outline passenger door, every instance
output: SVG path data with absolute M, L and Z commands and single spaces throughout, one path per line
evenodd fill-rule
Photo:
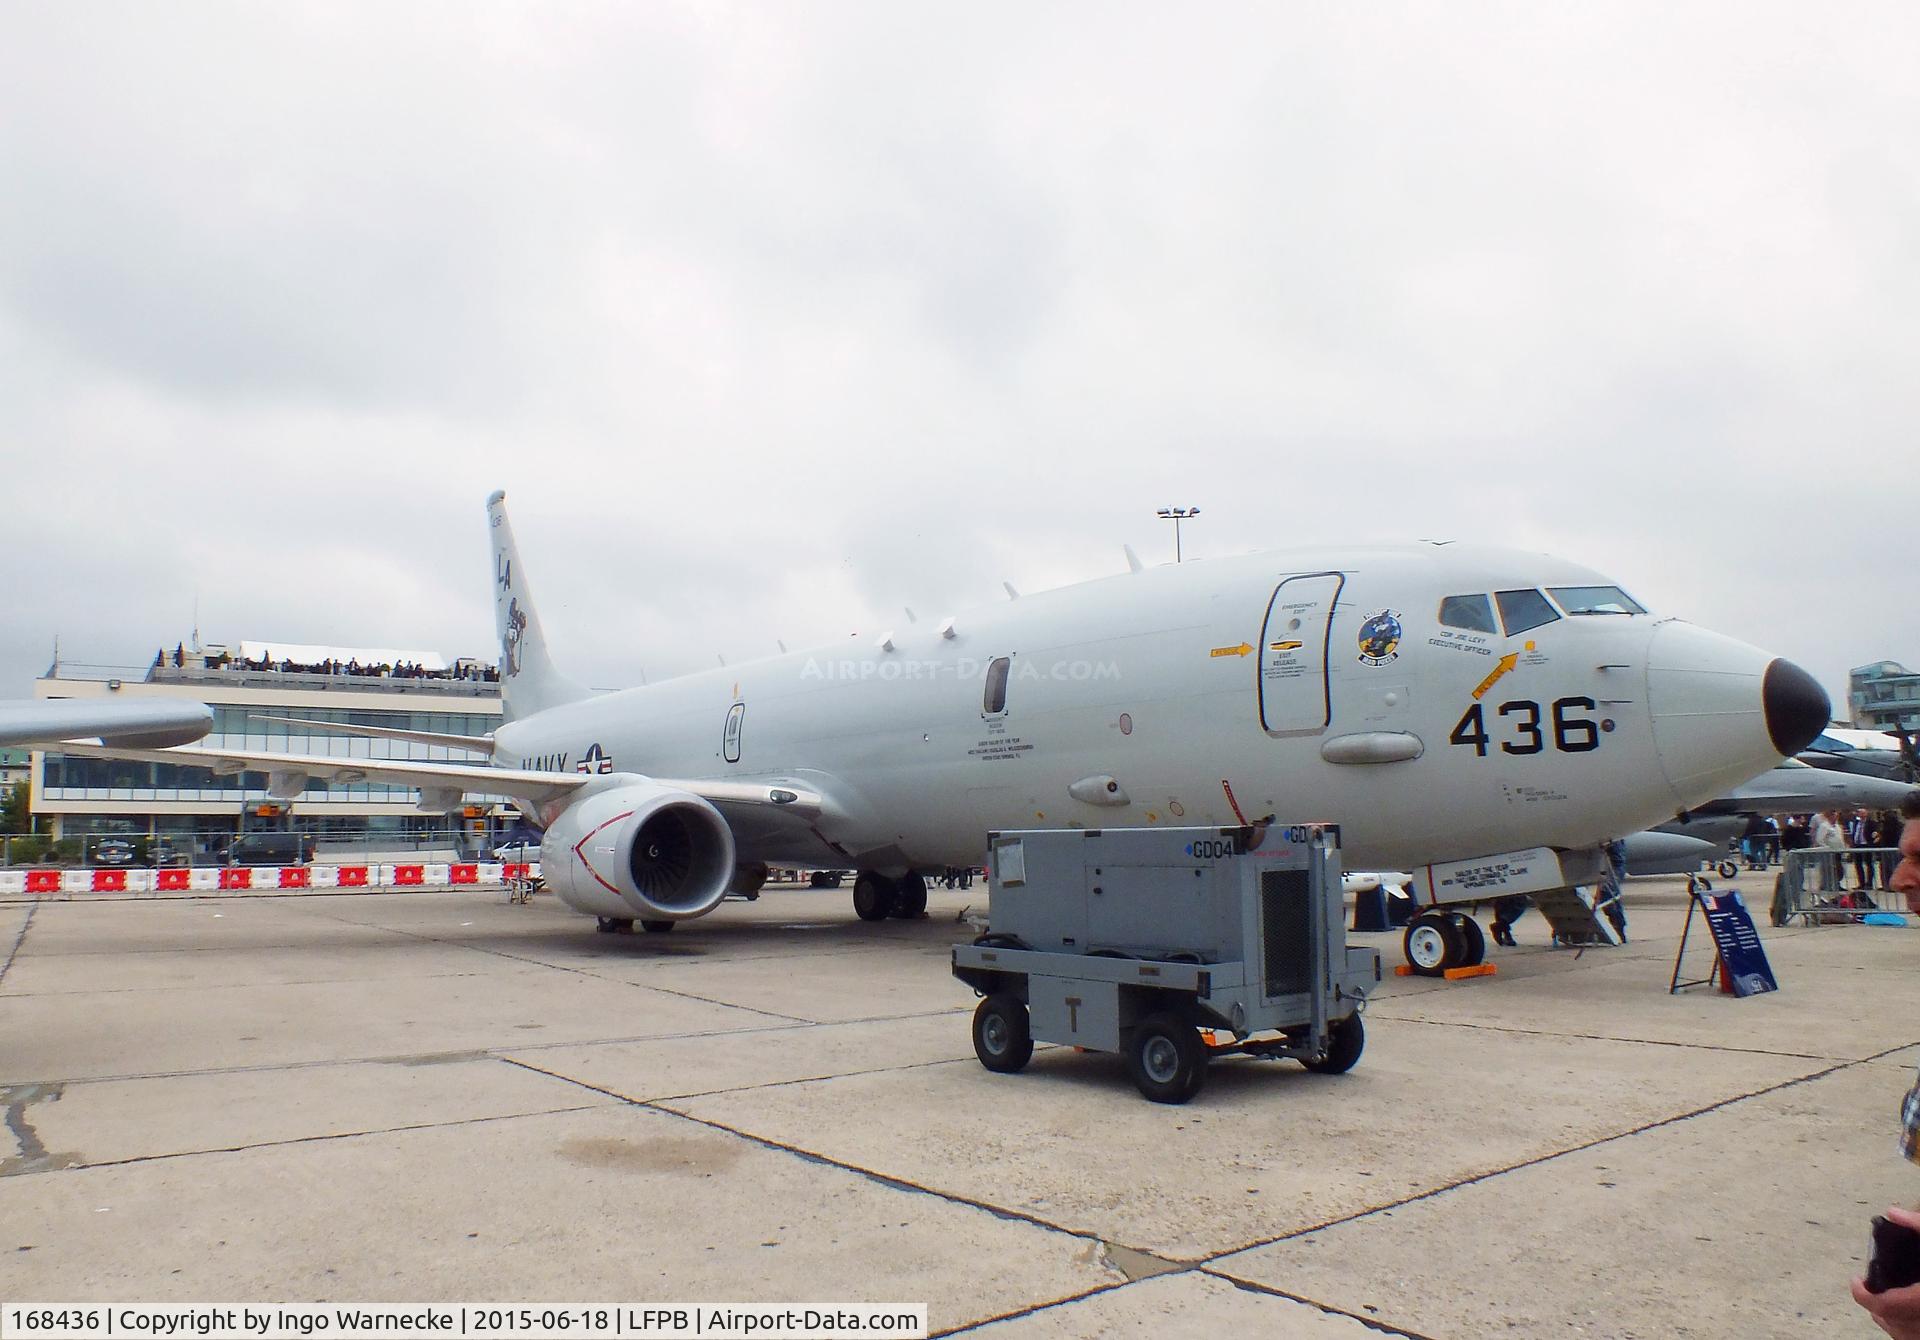
M 1330 723 L 1328 642 L 1333 616 L 1344 581 L 1343 573 L 1324 572 L 1283 578 L 1270 597 L 1262 625 L 1256 681 L 1258 715 L 1262 728 L 1275 737 L 1321 734 Z

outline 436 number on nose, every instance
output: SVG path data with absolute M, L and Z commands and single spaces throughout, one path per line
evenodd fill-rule
M 1541 704 L 1531 700 L 1512 700 L 1500 704 L 1495 710 L 1496 721 L 1490 734 L 1482 703 L 1472 703 L 1449 736 L 1450 744 L 1471 746 L 1478 757 L 1486 757 L 1496 740 L 1502 753 L 1519 756 L 1539 754 L 1547 747 Z M 1597 707 L 1595 700 L 1581 695 L 1556 699 L 1549 710 L 1553 748 L 1562 753 L 1587 753 L 1599 748 L 1600 732 L 1591 714 Z

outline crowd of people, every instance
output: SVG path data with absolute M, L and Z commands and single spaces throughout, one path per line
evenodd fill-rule
M 1787 852 L 1817 850 L 1831 854 L 1821 865 L 1820 879 L 1823 892 L 1847 889 L 1846 870 L 1851 866 L 1854 891 L 1867 891 L 1884 885 L 1896 858 L 1891 851 L 1899 845 L 1904 820 L 1896 813 L 1832 809 L 1811 814 L 1787 816 L 1782 820 L 1764 816 L 1752 816 L 1741 839 L 1741 851 L 1750 867 L 1759 868 L 1772 863 Z
M 201 662 L 196 668 L 274 673 L 386 678 L 466 681 L 496 683 L 499 678 L 498 669 L 491 665 L 464 664 L 449 668 L 430 668 L 411 661 L 364 663 L 355 658 L 344 661 L 332 658 L 312 663 L 295 662 L 289 659 L 237 658 L 224 651 L 212 656 L 190 653 L 179 643 L 171 654 L 162 647 L 157 653 L 152 668 L 184 668 L 190 656 Z

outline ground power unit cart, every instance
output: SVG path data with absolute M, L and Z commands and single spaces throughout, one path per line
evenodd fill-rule
M 975 1052 L 988 1070 L 1015 1073 L 1028 1063 L 1036 1040 L 1122 1054 L 1140 1091 L 1157 1102 L 1182 1103 L 1201 1091 L 1211 1057 L 1226 1054 L 1295 1059 L 1322 1073 L 1342 1073 L 1357 1063 L 1365 1042 L 1361 1016 L 1367 993 L 1381 978 L 1375 950 L 1347 946 L 1336 826 L 1262 824 L 1241 827 L 1018 831 L 989 835 L 990 929 L 971 944 L 954 947 L 951 970 L 984 998 L 974 1013 Z

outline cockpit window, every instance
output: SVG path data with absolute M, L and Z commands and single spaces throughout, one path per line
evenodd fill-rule
M 1497 591 L 1496 598 L 1506 634 L 1510 636 L 1559 620 L 1560 615 L 1540 591 L 1532 589 Z
M 1563 610 L 1571 616 L 1614 614 L 1644 614 L 1646 610 L 1617 586 L 1577 586 L 1549 588 L 1550 593 Z
M 1488 596 L 1483 594 L 1445 596 L 1441 599 L 1437 619 L 1441 626 L 1487 633 L 1497 633 Z

